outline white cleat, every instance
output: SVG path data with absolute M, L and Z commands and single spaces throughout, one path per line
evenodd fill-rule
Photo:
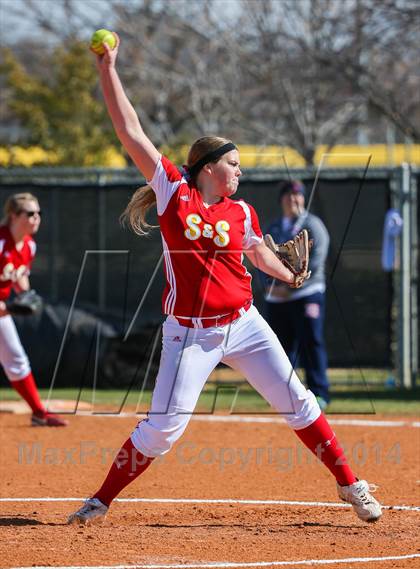
M 108 507 L 104 504 L 97 498 L 89 498 L 81 508 L 69 516 L 67 523 L 70 524 L 88 525 L 92 523 L 102 523 L 107 515 Z
M 371 484 L 364 480 L 360 480 L 348 486 L 341 486 L 337 484 L 338 496 L 344 501 L 350 503 L 360 519 L 367 522 L 375 522 L 381 517 L 382 511 L 380 503 L 372 496 L 370 492 L 375 492 L 377 488 L 375 485 Z

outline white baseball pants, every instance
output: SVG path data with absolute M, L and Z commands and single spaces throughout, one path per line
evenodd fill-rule
M 223 362 L 243 374 L 254 388 L 282 415 L 293 429 L 303 429 L 315 421 L 321 412 L 315 396 L 304 387 L 295 373 L 277 337 L 253 305 L 245 314 L 232 323 L 225 326 L 202 329 L 189 328 L 179 325 L 174 317 L 169 316 L 163 324 L 163 343 L 160 365 L 148 418 L 140 422 L 131 435 L 132 444 L 147 457 L 154 457 L 167 453 L 186 428 L 207 378 L 219 362 Z
M 17 381 L 22 379 L 28 375 L 31 370 L 28 358 L 19 338 L 14 321 L 10 315 L 0 317 L 0 363 L 4 370 L 6 375 L 10 381 Z

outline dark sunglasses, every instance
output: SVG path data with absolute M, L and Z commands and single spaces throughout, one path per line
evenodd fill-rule
M 33 216 L 37 214 L 41 217 L 42 216 L 42 212 L 41 210 L 29 211 L 25 210 L 21 210 L 19 213 L 19 214 L 24 213 L 28 218 L 32 218 Z

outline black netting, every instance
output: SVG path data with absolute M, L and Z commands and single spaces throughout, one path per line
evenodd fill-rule
M 390 347 L 391 335 L 390 317 L 392 301 L 391 277 L 381 269 L 381 254 L 384 216 L 389 206 L 389 179 L 370 179 L 362 181 L 358 178 L 319 179 L 313 194 L 311 212 L 321 217 L 329 231 L 331 240 L 328 262 L 326 337 L 330 365 L 335 367 L 380 366 L 390 366 Z M 262 184 L 248 183 L 241 186 L 241 196 L 255 207 L 263 224 L 267 225 L 279 215 L 277 184 L 271 182 Z M 257 303 L 263 310 L 262 289 L 258 282 L 255 290 Z M 307 188 L 312 188 L 314 179 L 304 179 Z
M 133 183 L 103 186 L 67 184 L 62 186 L 12 185 L 0 187 L 0 203 L 10 194 L 19 191 L 31 191 L 39 197 L 44 216 L 37 239 L 38 252 L 32 275 L 32 285 L 50 302 L 70 305 L 78 282 L 79 288 L 75 306 L 92 313 L 112 325 L 122 334 L 133 317 L 161 257 L 162 250 L 159 231 L 155 229 L 149 237 L 140 238 L 121 228 L 118 218 L 136 187 Z M 384 176 L 375 177 L 371 172 L 360 191 L 360 178 L 339 177 L 319 179 L 310 210 L 322 218 L 330 233 L 331 243 L 327 272 L 330 276 L 328 284 L 326 334 L 330 366 L 369 366 L 391 366 L 390 316 L 392 301 L 391 277 L 381 269 L 381 254 L 383 223 L 390 201 L 389 180 Z M 250 176 L 240 185 L 240 197 L 256 207 L 262 225 L 266 225 L 278 215 L 278 185 L 281 174 L 267 182 L 255 180 Z M 160 299 L 163 286 L 163 270 L 161 265 L 132 330 L 137 333 L 154 326 L 162 320 Z M 265 311 L 260 280 L 254 277 L 254 289 L 257 307 Z M 313 180 L 307 178 L 305 182 L 310 189 Z M 82 276 L 81 269 L 84 258 L 85 264 Z

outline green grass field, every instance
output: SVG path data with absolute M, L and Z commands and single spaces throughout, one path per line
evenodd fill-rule
M 366 384 L 358 382 L 354 384 L 336 378 L 332 384 L 332 402 L 327 410 L 327 414 L 376 414 L 420 416 L 420 387 L 411 390 L 402 390 L 394 388 L 386 388 L 384 381 L 370 382 Z M 256 413 L 261 414 L 274 412 L 266 402 L 245 382 L 236 381 L 232 383 L 226 379 L 222 382 L 214 381 L 207 384 L 199 399 L 197 411 L 201 413 L 226 412 L 242 414 Z M 95 394 L 91 389 L 85 389 L 81 392 L 76 388 L 60 388 L 53 391 L 51 399 L 58 399 L 80 401 L 92 404 L 95 412 L 107 411 L 113 413 L 121 411 L 146 411 L 150 403 L 151 391 L 147 390 L 142 393 L 138 390 L 128 393 L 122 390 L 96 390 Z M 19 396 L 11 388 L 1 388 L 0 393 L 0 400 L 18 400 Z M 48 389 L 40 389 L 41 395 L 45 400 L 48 395 Z

